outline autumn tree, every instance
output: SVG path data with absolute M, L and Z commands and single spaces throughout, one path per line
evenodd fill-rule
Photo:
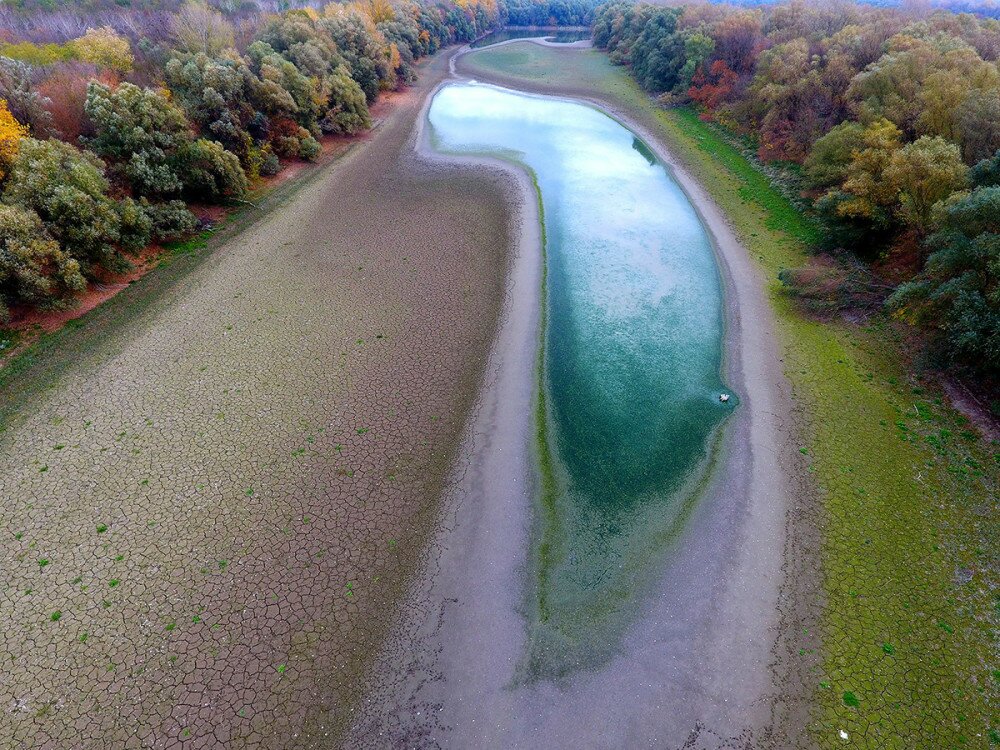
M 232 25 L 216 10 L 197 0 L 188 0 L 171 19 L 171 36 L 174 48 L 182 52 L 193 54 L 201 53 L 210 56 L 217 56 L 225 50 L 234 46 L 234 31 Z
M 0 183 L 2 181 L 17 155 L 20 141 L 29 134 L 28 128 L 17 121 L 9 111 L 6 100 L 0 98 Z
M 898 192 L 900 204 L 899 212 L 905 223 L 922 233 L 931 226 L 931 210 L 935 204 L 966 186 L 968 169 L 962 161 L 958 146 L 938 136 L 930 137 L 924 136 L 893 153 L 883 175 L 885 182 Z
M 72 45 L 75 55 L 79 60 L 93 64 L 101 68 L 105 68 L 124 73 L 132 70 L 134 59 L 129 42 L 126 38 L 120 35 L 110 27 L 105 26 L 97 29 L 89 28 L 83 36 L 73 41 Z

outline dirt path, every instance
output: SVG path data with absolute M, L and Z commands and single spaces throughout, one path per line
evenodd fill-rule
M 775 735 L 782 685 L 780 599 L 784 565 L 786 511 L 793 493 L 781 455 L 791 454 L 790 394 L 782 375 L 771 313 L 758 272 L 719 210 L 647 129 L 608 99 L 598 99 L 593 92 L 534 87 L 529 80 L 497 80 L 514 88 L 589 99 L 622 120 L 657 152 L 691 199 L 712 237 L 725 279 L 727 306 L 727 379 L 740 393 L 742 406 L 727 428 L 716 463 L 715 477 L 679 544 L 665 564 L 661 584 L 609 667 L 594 672 L 582 671 L 562 684 L 517 685 L 511 681 L 523 646 L 523 625 L 518 610 L 531 507 L 531 356 L 524 349 L 524 336 L 533 342 L 535 320 L 518 311 L 536 302 L 537 233 L 523 230 L 502 329 L 490 361 L 489 377 L 465 440 L 448 505 L 448 520 L 435 538 L 424 575 L 411 592 L 406 618 L 391 638 L 349 745 L 427 747 L 646 747 L 669 748 L 789 747 L 788 736 Z M 522 221 L 537 221 L 532 210 L 521 211 Z M 452 70 L 462 75 L 462 60 L 457 58 Z M 477 69 L 477 80 L 490 79 Z
M 495 329 L 510 234 L 500 182 L 466 172 L 409 165 L 412 127 L 427 93 L 448 70 L 448 53 L 435 58 L 373 136 L 302 186 L 250 227 L 232 235 L 187 274 L 146 288 L 150 295 L 123 294 L 8 381 L 1 399 L 8 418 L 0 439 L 0 618 L 0 739 L 14 748 L 244 748 L 327 747 L 347 721 L 359 671 L 381 641 L 403 586 L 424 549 L 441 488 Z

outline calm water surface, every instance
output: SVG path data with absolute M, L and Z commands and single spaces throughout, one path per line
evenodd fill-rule
M 537 182 L 544 214 L 546 273 L 536 421 L 538 465 L 541 479 L 524 600 L 529 642 L 519 673 L 520 679 L 559 678 L 575 670 L 596 666 L 611 656 L 625 628 L 635 616 L 672 540 L 681 529 L 707 471 L 714 434 L 735 403 L 720 404 L 723 319 L 720 278 L 710 242 L 691 204 L 663 166 L 628 129 L 595 108 L 570 101 L 534 96 L 476 83 L 452 83 L 440 89 L 429 111 L 434 147 L 445 153 L 491 155 L 523 165 Z

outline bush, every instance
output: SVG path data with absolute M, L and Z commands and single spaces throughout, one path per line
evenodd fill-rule
M 37 214 L 32 211 L 16 206 L 0 204 L 0 319 L 9 319 L 9 305 L 26 303 L 37 304 L 49 303 L 85 288 L 86 283 L 80 271 L 80 264 L 60 249 L 59 244 L 47 235 Z
M 98 266 L 115 267 L 120 263 L 116 246 L 120 238 L 121 217 L 116 203 L 106 195 L 109 186 L 104 174 L 104 165 L 96 156 L 79 150 L 68 144 L 53 140 L 43 141 L 27 138 L 22 141 L 3 195 L 4 201 L 35 212 L 41 219 L 49 233 L 69 255 L 78 260 L 83 273 L 90 276 Z
M 152 238 L 153 223 L 150 217 L 142 205 L 130 198 L 126 198 L 118 205 L 118 212 L 120 217 L 119 236 L 119 244 L 121 248 L 130 253 L 135 253 L 148 245 Z
M 142 205 L 151 223 L 151 233 L 154 238 L 161 239 L 172 239 L 193 231 L 197 226 L 197 220 L 193 213 L 189 210 L 183 201 L 173 200 L 164 203 L 152 204 L 142 200 Z
M 274 152 L 269 150 L 270 151 L 263 152 L 264 159 L 260 164 L 260 173 L 269 177 L 278 174 L 281 170 L 281 162 L 275 154 Z
M 223 202 L 242 198 L 248 188 L 245 175 L 237 157 L 222 147 L 219 143 L 205 139 L 198 139 L 182 147 L 178 155 L 177 164 L 185 185 L 185 194 L 194 199 L 209 202 Z
M 303 159 L 309 161 L 313 161 L 317 158 L 321 151 L 321 146 L 319 142 L 310 136 L 300 140 L 299 147 L 299 156 Z

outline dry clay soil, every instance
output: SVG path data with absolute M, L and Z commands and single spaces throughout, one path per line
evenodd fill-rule
M 127 299 L 110 301 L 121 310 L 104 329 L 98 316 L 80 330 L 88 345 L 49 351 L 8 383 L 0 399 L 6 418 L 0 441 L 0 737 L 5 748 L 270 748 L 326 746 L 349 723 L 359 675 L 380 644 L 409 574 L 417 565 L 496 328 L 511 229 L 506 215 L 513 188 L 503 177 L 413 162 L 411 136 L 424 99 L 447 71 L 449 54 L 434 58 L 374 133 L 240 231 L 214 242 L 190 272 L 148 291 L 153 297 L 129 312 Z M 39 388 L 38 368 L 58 374 Z

